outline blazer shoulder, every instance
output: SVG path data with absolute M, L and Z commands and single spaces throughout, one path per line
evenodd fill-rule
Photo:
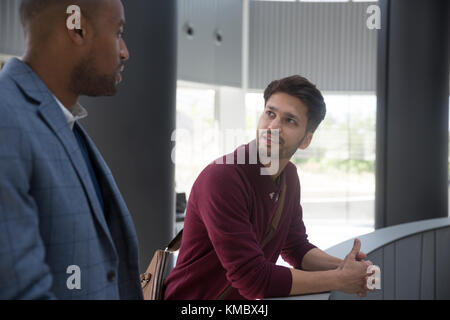
M 36 103 L 27 98 L 27 97 L 22 91 L 12 78 L 8 75 L 0 72 L 0 114 L 2 115 L 0 118 L 0 125 L 6 125 L 10 126 L 18 125 L 24 121 L 23 113 L 36 112 Z
M 19 89 L 12 78 L 10 77 L 11 76 L 4 71 L 0 73 L 0 106 L 4 104 L 5 100 L 7 101 L 11 97 L 19 93 Z

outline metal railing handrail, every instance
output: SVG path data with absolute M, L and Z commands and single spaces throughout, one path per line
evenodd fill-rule
M 450 225 L 450 217 L 443 218 L 439 218 L 423 220 L 378 229 L 370 233 L 355 237 L 361 240 L 361 251 L 367 254 L 369 254 L 380 248 L 407 237 L 429 231 L 449 227 Z M 333 256 L 343 259 L 350 251 L 353 245 L 354 238 L 349 239 L 329 248 L 325 252 Z M 274 300 L 327 300 L 330 298 L 331 292 L 326 292 L 324 293 L 274 298 Z

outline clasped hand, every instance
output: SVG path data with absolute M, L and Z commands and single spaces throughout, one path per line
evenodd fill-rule
M 340 276 L 340 283 L 341 285 L 339 291 L 347 293 L 357 293 L 359 297 L 365 297 L 368 290 L 369 291 L 375 291 L 368 289 L 367 284 L 367 280 L 373 273 L 367 273 L 367 268 L 373 263 L 368 260 L 363 260 L 367 257 L 366 254 L 360 251 L 361 246 L 361 242 L 359 239 L 355 239 L 353 247 L 350 252 L 345 258 L 338 268 Z

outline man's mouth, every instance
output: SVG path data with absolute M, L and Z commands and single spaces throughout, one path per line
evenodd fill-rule
M 119 84 L 122 80 L 122 76 L 121 74 L 124 70 L 124 65 L 122 65 L 119 69 L 116 75 L 116 84 Z
M 122 81 L 122 77 L 120 72 L 119 71 L 116 75 L 116 84 L 118 84 Z
M 281 145 L 282 143 L 282 139 L 278 137 L 278 139 L 270 134 L 271 133 L 266 133 L 261 136 L 263 139 L 264 140 L 266 141 L 267 145 L 276 144 Z

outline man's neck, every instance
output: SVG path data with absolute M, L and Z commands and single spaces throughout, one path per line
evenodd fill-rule
M 272 180 L 277 183 L 278 180 L 282 173 L 284 169 L 288 163 L 290 159 L 280 159 L 279 162 L 279 168 L 276 174 L 272 175 L 271 176 Z M 267 164 L 269 165 L 265 165 L 265 167 L 270 167 L 271 165 L 271 163 Z
M 74 94 L 68 89 L 70 78 L 67 76 L 71 73 L 65 67 L 57 63 L 58 59 L 51 61 L 53 59 L 39 58 L 43 55 L 33 55 L 28 51 L 22 58 L 23 62 L 27 64 L 38 75 L 42 81 L 52 93 L 69 111 L 71 106 L 75 105 L 78 99 L 78 95 Z

